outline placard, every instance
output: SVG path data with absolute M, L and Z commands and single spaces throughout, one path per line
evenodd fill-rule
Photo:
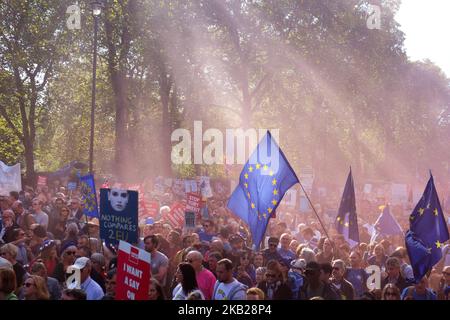
M 148 300 L 148 293 L 151 274 L 151 257 L 150 253 L 131 245 L 125 241 L 120 241 L 119 245 L 117 265 L 116 291 L 115 300 Z

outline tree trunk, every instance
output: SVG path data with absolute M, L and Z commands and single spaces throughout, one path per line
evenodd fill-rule
M 171 176 L 172 172 L 171 167 L 171 119 L 169 109 L 170 94 L 172 86 L 171 80 L 166 71 L 166 67 L 161 65 L 160 70 L 160 88 L 159 88 L 162 107 L 161 134 L 160 140 L 162 145 L 162 156 L 161 171 L 162 175 L 167 176 Z
M 34 159 L 34 143 L 28 139 L 24 141 L 24 150 L 26 169 L 26 180 L 29 185 L 33 186 L 35 181 Z

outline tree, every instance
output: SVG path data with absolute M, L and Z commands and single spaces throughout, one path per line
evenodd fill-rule
M 2 67 L 9 76 L 13 85 L 10 91 L 5 91 L 9 87 L 2 87 L 0 107 L 0 115 L 4 118 L 8 125 L 24 146 L 27 179 L 31 182 L 34 178 L 34 171 L 36 132 L 39 121 L 45 111 L 45 94 L 48 83 L 52 76 L 54 67 L 62 56 L 64 36 L 63 26 L 67 1 L 46 0 L 42 1 L 31 0 L 21 1 L 6 0 L 1 3 L 0 10 L 0 62 Z M 19 120 L 15 117 L 19 110 Z

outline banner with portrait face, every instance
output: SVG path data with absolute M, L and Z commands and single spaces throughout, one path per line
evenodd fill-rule
M 108 244 L 117 245 L 121 239 L 122 240 L 131 243 L 138 243 L 138 192 L 124 189 L 116 188 L 114 187 L 110 189 L 100 189 L 100 237 Z

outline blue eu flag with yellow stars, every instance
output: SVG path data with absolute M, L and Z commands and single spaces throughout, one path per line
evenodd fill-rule
M 287 190 L 293 185 L 299 181 L 296 175 L 279 147 L 268 130 L 245 165 L 240 175 L 239 183 L 230 198 L 228 204 L 228 208 L 236 215 L 248 224 L 252 237 L 254 248 L 258 248 L 264 237 L 269 219 L 279 204 Z
M 445 219 L 434 184 L 433 176 L 430 173 L 430 178 L 422 197 L 417 204 L 410 216 L 410 228 L 407 232 L 405 238 L 405 243 L 414 273 L 415 282 L 418 283 L 432 268 L 442 257 L 442 251 L 443 243 L 449 239 L 449 232 L 446 224 Z
M 352 247 L 359 243 L 359 235 L 357 219 L 356 206 L 355 192 L 354 187 L 354 183 L 351 168 L 345 185 L 345 186 L 335 223 L 336 228 L 339 234 L 342 234 L 350 245 Z
M 81 201 L 83 212 L 86 216 L 99 218 L 99 215 L 97 201 L 94 179 L 93 174 L 88 174 L 88 175 L 80 177 L 81 193 Z

